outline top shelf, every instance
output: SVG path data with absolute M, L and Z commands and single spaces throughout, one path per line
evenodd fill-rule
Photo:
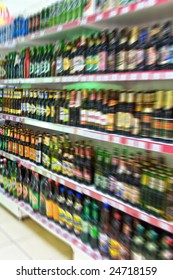
M 22 37 L 0 44 L 0 51 L 15 50 L 29 46 L 44 43 L 49 40 L 53 42 L 59 39 L 67 38 L 71 37 L 71 31 L 73 31 L 73 35 L 78 34 L 82 31 L 87 31 L 88 29 L 99 28 L 97 29 L 110 28 L 117 26 L 132 25 L 137 24 L 137 25 L 148 22 L 158 21 L 168 18 L 172 18 L 173 0 L 143 0 L 141 1 L 116 8 L 86 17 L 80 20 L 78 20 L 61 25 L 49 28 L 36 32 L 25 37 Z

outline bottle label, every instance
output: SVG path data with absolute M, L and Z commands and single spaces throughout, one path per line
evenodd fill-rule
M 99 174 L 95 173 L 95 178 L 94 182 L 95 180 L 95 185 L 96 187 L 100 187 L 101 183 L 101 176 Z
M 45 209 L 46 203 L 45 194 L 44 196 L 43 192 L 40 192 L 40 209 Z
M 100 111 L 96 111 L 95 116 L 95 124 L 100 125 L 101 121 L 101 112 Z
M 73 215 L 74 226 L 74 230 L 75 234 L 80 235 L 82 231 L 82 220 L 80 216 L 76 214 Z
M 125 131 L 130 131 L 130 129 L 132 125 L 132 116 L 133 118 L 132 114 L 128 113 L 124 113 L 124 125 Z
M 116 190 L 116 196 L 119 198 L 123 198 L 124 194 L 124 184 L 121 182 L 117 181 Z
M 87 56 L 86 59 L 86 72 L 89 72 L 89 74 L 92 70 L 92 65 L 93 61 L 92 56 Z
M 119 130 L 123 128 L 124 126 L 124 113 L 120 112 L 118 112 L 117 115 L 117 129 Z
M 32 76 L 34 72 L 34 64 L 30 62 L 30 76 Z
M 138 118 L 133 118 L 132 123 L 132 135 L 136 135 L 135 136 L 139 135 L 141 130 L 140 119 Z
M 104 233 L 100 233 L 99 236 L 99 247 L 100 251 L 106 254 L 108 254 L 108 235 Z
M 23 196 L 22 195 L 22 183 L 17 182 L 16 184 L 17 190 L 17 197 Z
M 40 75 L 43 75 L 45 71 L 45 62 L 43 60 L 40 64 Z
M 66 209 L 65 213 L 66 217 L 66 226 L 68 230 L 72 230 L 73 228 L 73 219 L 72 214 L 68 211 Z
M 54 118 L 55 116 L 55 106 L 53 105 L 51 106 L 51 110 L 50 114 L 51 118 Z
M 4 190 L 7 190 L 8 188 L 8 181 L 7 177 L 3 177 L 3 180 Z
M 133 50 L 128 51 L 128 70 L 134 70 L 136 67 L 137 62 L 136 64 L 137 61 L 137 51 L 132 49 Z
M 84 70 L 85 64 L 85 60 L 83 55 L 79 56 L 77 56 L 73 59 L 74 71 L 75 72 L 80 72 Z
M 47 104 L 46 109 L 46 117 L 47 119 L 50 115 L 51 110 L 49 106 Z
M 122 50 L 122 51 L 117 53 L 117 69 L 118 71 L 122 71 L 126 69 L 126 51 Z
M 117 181 L 115 177 L 111 176 L 109 176 L 109 180 L 108 189 L 111 193 L 115 193 Z
M 109 51 L 107 62 L 107 67 L 110 73 L 111 72 L 115 72 L 115 60 L 116 62 L 115 58 L 116 60 L 115 51 L 111 51 L 110 53 Z
M 90 228 L 90 234 L 93 239 L 98 239 L 99 233 L 98 227 L 94 225 L 91 225 Z
M 82 109 L 81 112 L 81 123 L 82 125 L 86 125 L 87 123 L 87 118 L 88 120 L 87 114 L 87 110 Z
M 63 59 L 63 69 L 64 71 L 68 71 L 70 68 L 70 59 L 66 57 L 66 58 Z
M 65 226 L 66 219 L 65 218 L 65 213 L 64 209 L 59 206 L 59 222 L 61 226 Z
M 104 127 L 106 127 L 108 122 L 107 115 L 108 114 L 102 114 L 101 117 L 101 125 Z
M 109 253 L 112 259 L 119 259 L 120 257 L 120 243 L 116 240 L 112 238 L 110 238 L 109 241 L 109 246 L 108 244 L 109 249 Z
M 142 49 L 138 50 L 136 52 L 136 62 L 137 66 L 140 65 L 144 62 L 145 54 L 144 50 Z
M 56 74 L 58 74 L 62 73 L 63 69 L 63 60 L 61 56 L 60 56 L 56 58 Z
M 69 121 L 69 108 L 64 108 L 64 120 L 63 118 L 64 123 L 68 123 Z
M 104 52 L 100 52 L 99 55 L 99 59 L 98 70 L 104 72 L 106 69 L 107 53 L 106 51 Z
M 150 65 L 154 65 L 155 64 L 157 59 L 157 54 L 156 49 L 155 47 L 151 47 L 147 49 L 146 54 L 146 64 L 150 66 Z
M 82 220 L 82 233 L 89 234 L 90 225 L 88 221 Z
M 160 57 L 159 61 L 160 66 L 161 65 L 168 64 L 170 60 L 170 49 L 168 45 L 164 45 L 166 46 L 161 47 L 159 51 L 159 59 Z
M 44 68 L 45 68 L 44 72 L 45 74 L 49 73 L 50 69 L 50 65 L 49 61 L 45 61 Z
M 59 210 L 58 205 L 55 201 L 53 204 L 53 217 L 54 221 L 58 222 L 59 220 Z
M 29 188 L 25 185 L 23 185 L 23 199 L 26 200 L 27 199 L 29 194 L 28 189 Z
M 108 131 L 113 132 L 115 129 L 115 114 L 109 114 L 111 113 L 107 114 L 107 127 L 106 127 Z
M 131 255 L 132 253 L 132 259 L 135 260 L 143 260 L 144 258 L 142 254 L 138 253 L 137 253 L 132 250 Z
M 41 163 L 41 150 L 36 150 L 36 163 Z
M 91 183 L 91 172 L 90 174 L 89 170 L 85 169 L 84 172 L 84 180 L 89 183 Z
M 99 68 L 99 61 L 100 63 L 99 59 L 99 55 L 97 54 L 93 56 L 92 65 L 92 71 L 94 72 L 98 72 Z
M 64 120 L 64 108 L 62 107 L 60 107 L 60 121 L 63 122 Z
M 172 64 L 173 64 L 173 45 L 170 45 L 169 48 L 169 63 Z
M 46 216 L 49 218 L 53 218 L 53 205 L 52 200 L 48 200 L 50 199 L 46 200 Z
M 32 207 L 35 211 L 39 210 L 39 194 L 38 193 L 34 193 L 33 191 L 32 196 Z

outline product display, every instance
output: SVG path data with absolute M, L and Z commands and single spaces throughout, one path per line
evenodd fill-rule
M 15 13 L 12 23 L 0 27 L 0 114 L 1 118 L 0 133 L 0 203 L 17 216 L 24 215 L 28 216 L 70 246 L 73 252 L 73 258 L 80 256 L 80 251 L 86 258 L 118 260 L 173 260 L 173 167 L 171 158 L 173 138 L 173 88 L 170 82 L 173 78 L 173 31 L 171 15 L 172 1 L 81 0 L 61 0 L 47 4 L 43 3 L 24 14 Z M 156 268 L 152 267 L 152 273 L 156 273 Z
M 136 92 L 132 90 L 97 90 L 93 89 L 89 91 L 88 89 L 78 90 L 35 90 L 9 89 L 3 89 L 2 110 L 3 113 L 27 117 L 43 121 L 72 126 L 86 128 L 94 130 L 128 136 L 147 138 L 153 139 L 157 141 L 169 142 L 173 142 L 173 91 L 164 91 L 160 90 L 156 91 L 140 92 Z
M 13 196 L 20 200 L 30 204 L 34 211 L 39 211 L 44 216 L 58 224 L 63 228 L 80 238 L 84 243 L 88 243 L 93 249 L 98 249 L 103 257 L 109 258 L 115 260 L 144 259 L 148 260 L 159 259 L 164 259 L 171 260 L 173 257 L 173 240 L 170 234 L 160 231 L 159 234 L 157 229 L 139 221 L 126 214 L 115 211 L 107 204 L 103 204 L 89 198 L 66 188 L 58 183 L 37 174 L 21 167 L 21 165 L 15 162 L 7 161 L 5 158 L 0 160 L 1 167 L 2 187 Z

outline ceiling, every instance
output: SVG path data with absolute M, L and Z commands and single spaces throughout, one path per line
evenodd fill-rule
M 43 7 L 58 1 L 54 0 L 0 0 L 0 3 L 3 3 L 9 10 L 11 15 L 23 14 L 27 15 L 31 13 L 36 11 L 40 11 L 42 8 Z

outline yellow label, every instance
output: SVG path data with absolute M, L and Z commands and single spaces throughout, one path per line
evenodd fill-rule
M 63 210 L 60 206 L 59 208 L 59 222 L 61 225 L 65 225 L 66 220 L 65 217 L 66 219 L 64 208 Z
M 53 204 L 51 200 L 46 200 L 46 215 L 48 218 L 52 218 L 53 216 Z
M 107 130 L 110 131 L 114 131 L 115 129 L 114 125 L 115 127 L 115 114 L 108 114 L 107 117 Z
M 54 221 L 57 221 L 58 223 L 59 219 L 59 208 L 57 203 L 55 202 L 53 202 L 53 217 Z
M 23 199 L 26 199 L 28 195 L 28 187 L 24 185 L 23 188 Z
M 117 128 L 123 128 L 124 126 L 124 113 L 120 112 L 118 112 L 117 115 Z
M 53 118 L 55 115 L 55 107 L 53 106 L 51 106 L 51 117 Z
M 16 183 L 17 191 L 17 195 L 19 198 L 22 194 L 22 184 L 20 183 Z
M 46 106 L 46 117 L 48 117 L 49 116 L 51 111 L 49 106 Z
M 73 227 L 73 219 L 72 215 L 69 211 L 65 211 L 66 219 L 66 225 L 68 229 L 72 229 Z
M 80 234 L 82 230 L 82 222 L 81 217 L 75 214 L 73 216 L 74 225 L 74 229 L 75 233 Z
M 70 62 L 69 58 L 64 58 L 63 63 L 63 67 L 64 71 L 66 71 L 70 69 Z

